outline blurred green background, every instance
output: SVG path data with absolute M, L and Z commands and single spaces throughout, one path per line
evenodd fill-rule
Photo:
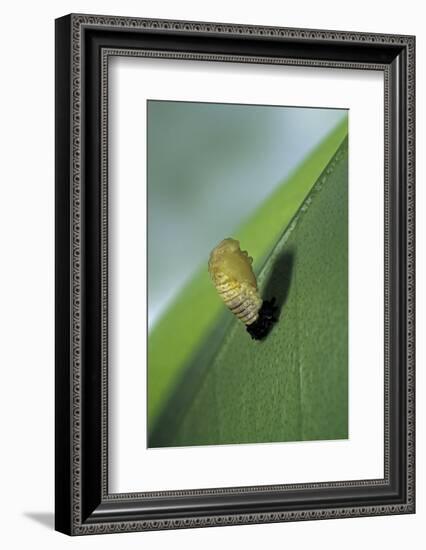
M 347 111 L 343 110 L 156 101 L 148 101 L 148 446 L 166 446 L 346 438 L 347 434 L 347 148 Z M 252 254 L 263 292 L 278 297 L 282 311 L 279 323 L 264 342 L 252 342 L 244 328 L 223 306 L 207 274 L 207 261 L 211 248 L 228 235 L 240 239 L 242 247 Z

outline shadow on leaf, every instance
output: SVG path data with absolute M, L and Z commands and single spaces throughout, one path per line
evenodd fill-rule
M 277 322 L 281 321 L 280 320 L 282 309 L 287 299 L 291 285 L 295 254 L 294 250 L 290 249 L 280 254 L 274 262 L 269 273 L 266 277 L 263 286 L 262 296 L 264 300 L 271 300 L 275 297 L 275 301 Z

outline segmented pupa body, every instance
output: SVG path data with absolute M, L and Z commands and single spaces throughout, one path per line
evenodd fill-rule
M 256 279 L 252 267 L 252 258 L 248 256 L 247 252 L 241 250 L 239 241 L 231 238 L 226 238 L 217 245 L 211 252 L 208 267 L 210 275 L 219 294 L 227 306 L 246 326 L 250 326 L 257 321 L 263 303 L 258 291 Z

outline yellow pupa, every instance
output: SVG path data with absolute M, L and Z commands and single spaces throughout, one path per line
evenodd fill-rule
M 252 268 L 252 263 L 253 259 L 249 257 L 247 252 L 241 250 L 239 241 L 232 238 L 226 238 L 219 243 L 211 252 L 208 265 L 209 272 L 217 291 L 229 309 L 247 326 L 251 325 L 257 321 L 261 307 L 263 302 L 258 291 L 256 278 Z

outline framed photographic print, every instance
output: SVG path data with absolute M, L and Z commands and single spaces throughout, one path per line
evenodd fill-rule
M 72 14 L 56 20 L 56 530 L 72 535 L 413 513 L 414 509 L 414 227 L 415 37 L 405 36 Z

